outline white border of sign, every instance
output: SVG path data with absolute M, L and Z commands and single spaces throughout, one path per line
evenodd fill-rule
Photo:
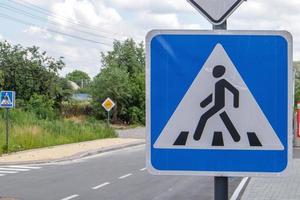
M 147 169 L 151 174 L 158 175 L 190 175 L 213 176 L 237 176 L 241 177 L 250 176 L 250 177 L 257 176 L 281 176 L 287 174 L 289 171 L 290 165 L 292 158 L 292 145 L 293 133 L 292 129 L 293 109 L 293 94 L 294 96 L 293 87 L 293 40 L 292 36 L 289 32 L 285 31 L 226 31 L 222 30 L 214 31 L 183 30 L 152 30 L 147 34 L 146 39 L 146 165 Z M 151 74 L 151 55 L 150 51 L 152 39 L 157 36 L 162 34 L 177 35 L 259 35 L 261 36 L 266 35 L 270 35 L 281 36 L 287 41 L 288 45 L 288 110 L 288 128 L 287 132 L 288 136 L 288 160 L 287 167 L 283 171 L 278 173 L 264 172 L 263 173 L 257 172 L 237 172 L 201 171 L 164 171 L 158 170 L 153 167 L 151 163 L 151 101 L 150 95 L 151 93 L 151 86 L 150 88 Z
M 212 24 L 215 25 L 219 25 L 221 24 L 230 17 L 235 10 L 246 0 L 237 0 L 231 8 L 226 12 L 223 15 L 220 19 L 216 19 L 212 18 L 208 12 L 200 6 L 193 0 L 187 0 L 188 2 L 189 3 L 202 15 Z
M 2 96 L 2 93 L 6 93 L 7 92 L 12 93 L 12 99 L 13 97 L 12 102 L 12 106 L 2 106 L 0 103 L 0 108 L 9 108 L 10 109 L 15 107 L 15 94 L 17 94 L 13 91 L 2 91 L 0 92 Z

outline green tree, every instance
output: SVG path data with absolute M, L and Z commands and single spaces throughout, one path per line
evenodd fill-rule
M 64 64 L 61 58 L 57 60 L 53 58 L 46 55 L 46 52 L 41 52 L 38 47 L 31 47 L 25 48 L 20 45 L 12 45 L 7 42 L 0 42 L 0 73 L 1 79 L 0 84 L 0 88 L 6 90 L 12 90 L 16 91 L 17 95 L 17 99 L 22 102 L 28 102 L 34 94 L 46 96 L 51 99 L 55 101 L 62 100 L 57 97 L 59 89 L 65 89 L 60 83 L 58 73 L 64 66 Z M 56 102 L 54 103 L 58 104 L 61 102 Z
M 91 79 L 88 74 L 84 72 L 79 70 L 76 70 L 72 72 L 67 74 L 66 77 L 69 80 L 75 82 L 78 86 L 82 87 L 82 88 L 86 86 L 90 83 Z
M 115 41 L 113 46 L 113 50 L 106 53 L 101 53 L 102 61 L 102 70 L 95 78 L 92 85 L 92 92 L 94 103 L 97 107 L 97 114 L 101 113 L 99 105 L 105 98 L 109 97 L 117 104 L 113 110 L 113 121 L 121 121 L 129 123 L 145 123 L 145 54 L 143 43 L 137 44 L 132 39 L 128 39 L 123 42 Z
M 299 62 L 294 62 L 294 63 L 293 66 L 294 64 L 295 76 L 295 105 L 299 100 L 300 102 L 300 62 L 298 61 Z
M 92 91 L 94 104 L 101 117 L 106 115 L 105 114 L 100 106 L 101 102 L 103 102 L 109 96 L 115 103 L 115 107 L 113 110 L 113 121 L 117 121 L 120 114 L 124 113 L 125 105 L 127 105 L 127 101 L 130 97 L 130 90 L 128 86 L 129 84 L 129 74 L 125 70 L 120 68 L 113 67 L 111 68 L 107 68 L 103 69 L 99 76 L 96 77 L 92 85 Z

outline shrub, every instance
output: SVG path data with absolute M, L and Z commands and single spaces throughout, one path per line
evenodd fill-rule
M 89 102 L 81 102 L 73 101 L 69 101 L 67 102 L 63 102 L 61 105 L 61 112 L 62 116 L 67 117 L 77 116 L 84 115 L 91 115 L 92 111 L 92 107 Z
M 53 119 L 57 117 L 57 116 L 54 109 L 54 101 L 48 97 L 43 95 L 33 94 L 27 104 L 26 109 L 28 111 L 32 112 L 40 119 Z

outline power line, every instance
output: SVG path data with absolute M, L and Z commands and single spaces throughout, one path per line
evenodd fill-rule
M 51 11 L 38 6 L 32 3 L 27 2 L 23 0 L 16 0 L 20 2 L 16 2 L 16 1 L 11 2 L 17 4 L 40 13 L 44 14 L 49 15 L 57 19 L 63 20 L 63 21 L 77 26 L 79 25 L 88 29 L 99 32 L 101 30 L 102 30 L 101 32 L 108 34 L 119 35 L 126 36 L 122 34 L 102 29 L 101 29 L 97 26 L 95 26 L 89 25 L 80 21 L 77 23 L 74 22 L 73 19 L 56 14 L 55 13 Z
M 18 19 L 2 13 L 0 13 L 0 17 L 13 21 L 24 24 L 26 25 L 39 27 L 39 28 L 47 30 L 47 31 L 61 35 L 62 35 L 76 39 L 92 43 L 105 45 L 110 47 L 112 45 L 107 43 L 101 42 L 99 42 L 95 40 L 89 39 L 82 37 L 66 33 L 59 31 L 54 30 L 49 28 L 43 28 L 36 25 L 32 23 L 22 20 Z
M 39 21 L 45 22 L 45 21 L 50 24 L 57 26 L 58 25 L 55 21 L 54 23 L 51 19 L 51 21 L 47 21 L 47 19 L 43 19 L 39 16 L 34 15 L 29 12 L 28 12 L 24 10 L 13 7 L 2 3 L 0 3 L 0 8 L 3 8 L 19 14 L 26 16 Z M 111 37 L 100 35 L 85 31 L 77 29 L 77 28 L 72 27 L 68 27 L 68 29 L 71 29 L 91 36 L 104 38 L 107 39 L 116 40 L 116 39 Z

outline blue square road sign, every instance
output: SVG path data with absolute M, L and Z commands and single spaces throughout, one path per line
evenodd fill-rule
M 147 49 L 147 167 L 153 174 L 170 174 L 230 176 L 242 176 L 269 175 L 282 173 L 286 169 L 291 154 L 289 145 L 292 134 L 292 107 L 293 103 L 292 94 L 292 36 L 287 32 L 279 31 L 179 31 L 157 30 L 149 33 L 146 40 Z
M 15 92 L 13 91 L 1 91 L 0 94 L 0 107 L 3 108 L 11 108 L 15 107 Z

